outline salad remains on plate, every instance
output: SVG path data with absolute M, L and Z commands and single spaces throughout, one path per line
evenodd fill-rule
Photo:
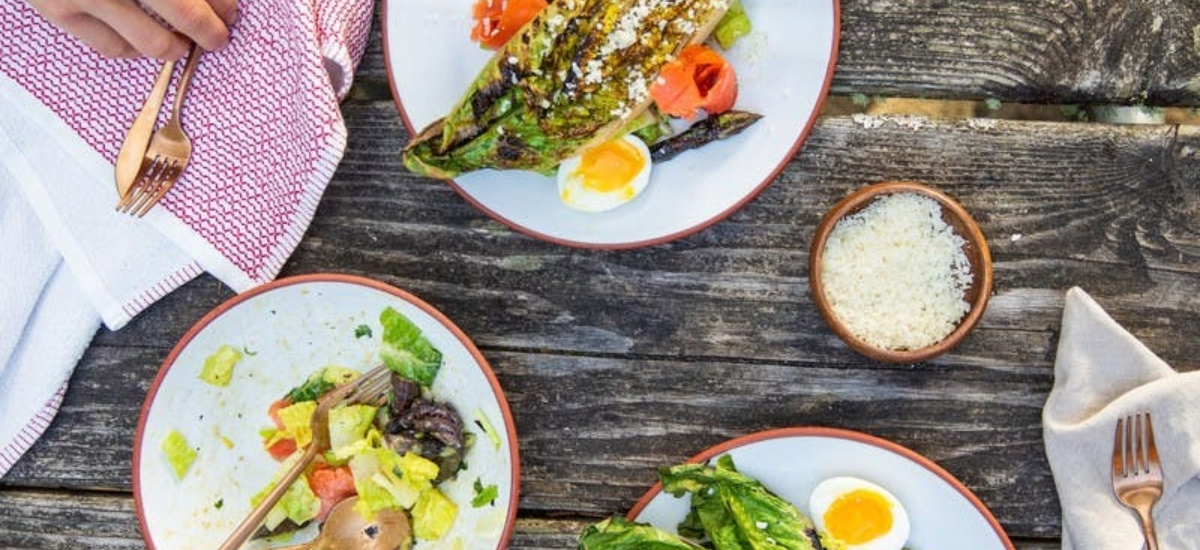
M 403 162 L 412 173 L 450 179 L 461 173 L 482 169 L 529 170 L 557 177 L 559 198 L 569 207 L 584 211 L 605 211 L 636 199 L 648 183 L 652 162 L 663 162 L 682 152 L 738 133 L 761 118 L 757 114 L 733 110 L 737 95 L 736 71 L 717 50 L 730 48 L 738 38 L 750 32 L 751 23 L 739 0 L 553 0 L 476 0 L 471 39 L 496 51 L 449 114 L 420 131 L 403 151 Z
M 487 506 L 496 498 L 496 487 L 476 480 L 476 497 L 471 503 L 455 503 L 438 486 L 468 468 L 464 458 L 475 436 L 464 428 L 462 417 L 453 406 L 429 394 L 443 357 L 411 321 L 389 306 L 379 317 L 384 330 L 380 357 L 389 369 L 391 390 L 386 406 L 349 405 L 333 408 L 329 414 L 330 450 L 316 459 L 270 511 L 255 537 L 275 537 L 295 532 L 311 522 L 322 522 L 334 505 L 357 495 L 354 511 L 369 520 L 383 510 L 401 510 L 411 519 L 410 533 L 401 548 L 409 548 L 415 540 L 440 540 L 452 528 L 460 505 Z M 279 476 L 297 459 L 313 438 L 309 426 L 318 401 L 325 393 L 360 376 L 359 371 L 332 365 L 319 369 L 271 404 L 268 411 L 272 426 L 261 431 L 264 449 L 280 463 Z M 276 478 L 250 500 L 254 506 L 275 486 Z M 480 424 L 486 433 L 491 427 Z

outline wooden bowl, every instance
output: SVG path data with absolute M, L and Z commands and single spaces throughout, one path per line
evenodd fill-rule
M 993 278 L 991 257 L 987 243 L 977 224 L 963 207 L 944 193 L 930 187 L 912 182 L 883 182 L 859 189 L 835 205 L 826 215 L 818 227 L 812 241 L 809 259 L 809 278 L 813 298 L 819 311 L 834 333 L 859 353 L 877 360 L 894 363 L 914 363 L 924 361 L 944 353 L 959 344 L 973 328 L 985 310 L 992 288 Z M 840 220 L 863 209 L 880 196 L 905 192 L 915 193 L 935 199 L 942 207 L 943 219 L 967 242 L 962 246 L 971 268 L 972 280 L 964 295 L 971 308 L 950 334 L 937 343 L 916 350 L 893 350 L 869 344 L 854 336 L 845 324 L 836 316 L 826 295 L 822 278 L 822 258 L 829 235 Z

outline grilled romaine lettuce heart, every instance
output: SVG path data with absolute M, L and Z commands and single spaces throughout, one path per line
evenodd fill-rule
M 420 175 L 444 178 L 483 168 L 518 169 L 548 172 L 563 160 L 590 146 L 617 137 L 651 102 L 648 89 L 664 64 L 674 58 L 685 45 L 704 41 L 728 8 L 729 0 L 557 0 L 543 10 L 490 59 L 450 114 L 421 131 L 402 152 L 406 168 Z

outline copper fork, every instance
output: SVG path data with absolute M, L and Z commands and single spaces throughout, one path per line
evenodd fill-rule
M 175 94 L 171 117 L 164 126 L 153 134 L 132 188 L 124 195 L 116 207 L 118 211 L 142 217 L 166 194 L 179 178 L 189 161 L 192 153 L 192 143 L 182 127 L 180 114 L 183 101 L 199 61 L 201 50 L 193 44 Z
M 329 410 L 343 405 L 364 404 L 378 407 L 384 405 L 388 400 L 390 388 L 390 370 L 381 365 L 353 380 L 334 389 L 320 398 L 310 423 L 312 440 L 303 454 L 283 476 L 267 495 L 238 526 L 221 546 L 219 550 L 237 550 L 254 534 L 269 512 L 305 469 L 318 455 L 330 449 L 329 426 Z
M 1151 510 L 1162 494 L 1163 484 L 1163 475 L 1154 439 L 1150 413 L 1148 411 L 1117 420 L 1112 460 L 1112 483 L 1116 497 L 1121 503 L 1137 512 L 1140 520 L 1147 550 L 1159 550 Z

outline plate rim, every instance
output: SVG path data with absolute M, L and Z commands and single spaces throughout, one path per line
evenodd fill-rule
M 760 195 L 796 156 L 812 131 L 829 94 L 839 55 L 841 25 L 840 0 L 830 0 L 833 8 L 833 28 L 829 59 L 821 90 L 805 125 L 788 151 L 764 179 L 734 204 L 697 224 L 663 236 L 635 241 L 611 243 L 597 243 L 561 238 L 529 228 L 507 218 L 487 207 L 468 193 L 452 179 L 441 180 L 467 202 L 490 218 L 521 234 L 558 245 L 588 250 L 626 250 L 661 245 L 698 233 L 728 218 Z M 390 54 L 389 40 L 388 7 L 394 2 L 403 0 L 384 0 L 382 4 L 380 18 L 384 64 L 392 100 L 411 139 L 418 131 L 412 124 L 397 92 Z
M 497 401 L 503 418 L 508 439 L 511 470 L 511 495 L 504 528 L 495 550 L 506 550 L 514 532 L 520 492 L 520 473 L 519 446 L 514 421 L 509 403 L 490 364 L 466 334 L 444 314 L 428 303 L 411 293 L 384 282 L 356 275 L 333 273 L 315 273 L 281 278 L 253 288 L 227 299 L 207 313 L 187 330 L 160 365 L 140 409 L 132 450 L 132 486 L 139 529 L 149 550 L 158 550 L 150 534 L 146 521 L 140 476 L 143 438 L 149 411 L 168 372 L 184 349 L 210 324 L 233 308 L 260 295 L 290 286 L 314 283 L 338 283 L 365 287 L 389 294 L 422 310 L 444 326 L 471 355 L 486 378 Z
M 1016 550 L 1007 534 L 991 512 L 976 495 L 954 476 L 931 460 L 904 446 L 882 438 L 861 432 L 843 429 L 818 426 L 799 426 L 765 430 L 737 437 L 707 448 L 687 459 L 686 463 L 702 463 L 727 452 L 751 444 L 771 440 L 798 437 L 817 437 L 847 440 L 876 447 L 907 459 L 926 469 L 949 485 L 964 497 L 987 522 L 1007 550 Z M 661 481 L 657 481 L 638 500 L 624 518 L 632 522 L 662 491 Z

